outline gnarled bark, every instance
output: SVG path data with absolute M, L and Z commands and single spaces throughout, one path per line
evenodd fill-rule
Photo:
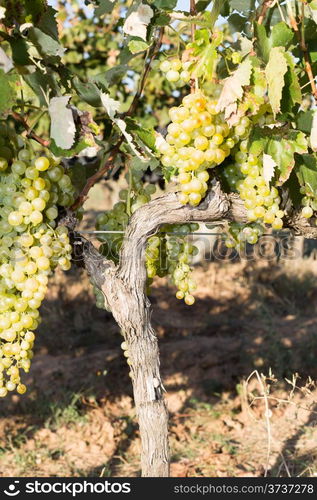
M 242 200 L 235 194 L 227 195 L 221 191 L 219 184 L 215 184 L 203 202 L 196 208 L 179 204 L 177 193 L 170 193 L 157 198 L 136 211 L 127 228 L 121 252 L 119 265 L 115 266 L 113 262 L 103 258 L 88 241 L 83 246 L 83 238 L 78 242 L 88 271 L 99 288 L 103 291 L 107 307 L 111 309 L 114 317 L 120 327 L 128 346 L 134 397 L 139 425 L 142 445 L 141 463 L 143 476 L 168 476 L 169 468 L 168 423 L 168 414 L 163 396 L 164 390 L 160 375 L 159 364 L 159 353 L 157 339 L 150 321 L 150 304 L 145 294 L 146 272 L 144 261 L 145 248 L 148 237 L 156 233 L 162 225 L 185 223 L 190 221 L 213 222 L 233 221 L 246 222 L 246 213 Z M 286 215 L 287 226 L 294 229 L 296 233 L 312 238 L 317 238 L 317 227 L 295 212 Z

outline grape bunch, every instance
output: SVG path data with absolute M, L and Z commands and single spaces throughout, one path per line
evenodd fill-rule
M 162 156 L 161 161 L 164 167 L 172 169 L 177 172 L 177 181 L 180 187 L 179 201 L 183 204 L 198 205 L 204 196 L 208 188 L 207 184 L 209 177 L 208 169 L 213 168 L 222 163 L 230 154 L 231 150 L 239 140 L 245 138 L 248 134 L 250 120 L 246 117 L 242 118 L 241 122 L 231 130 L 221 114 L 217 113 L 217 101 L 209 99 L 201 92 L 197 91 L 184 97 L 181 106 L 171 108 L 169 112 L 172 123 L 168 126 L 166 138 L 158 141 L 158 149 Z
M 198 253 L 198 248 L 187 240 L 189 234 L 198 230 L 199 225 L 195 223 L 188 224 L 163 226 L 166 233 L 166 257 L 167 261 L 165 274 L 171 276 L 173 284 L 178 288 L 176 296 L 179 300 L 183 299 L 187 305 L 191 305 L 196 301 L 192 294 L 196 290 L 197 286 L 191 275 L 192 270 L 190 266 L 191 258 Z
M 20 370 L 28 372 L 33 354 L 32 350 L 35 337 L 34 332 L 40 321 L 39 308 L 45 296 L 50 273 L 58 266 L 67 271 L 71 265 L 71 248 L 67 227 L 57 226 L 58 206 L 69 206 L 73 201 L 74 190 L 69 177 L 55 159 L 44 157 L 32 158 L 29 151 L 23 147 L 18 153 L 17 158 L 0 158 L 0 397 L 4 397 L 8 391 L 16 390 L 23 395 L 26 389 L 25 385 L 21 383 Z
M 231 191 L 237 191 L 243 201 L 247 212 L 247 216 L 249 223 L 246 227 L 239 225 L 231 225 L 230 235 L 226 242 L 227 247 L 234 247 L 246 240 L 250 244 L 256 243 L 261 232 L 260 226 L 264 224 L 270 225 L 273 229 L 278 230 L 283 227 L 283 223 L 284 211 L 280 209 L 280 204 L 281 200 L 278 190 L 274 185 L 270 187 L 263 176 L 262 157 L 261 155 L 256 156 L 247 152 L 247 141 L 242 141 L 239 148 L 234 157 L 236 163 L 227 165 L 223 170 L 223 176 L 226 180 Z
M 169 82 L 178 84 L 180 86 L 187 84 L 191 80 L 192 76 L 190 70 L 190 66 L 192 65 L 192 61 L 183 62 L 177 58 L 171 60 L 167 60 L 162 61 L 160 65 L 160 69 L 166 78 Z

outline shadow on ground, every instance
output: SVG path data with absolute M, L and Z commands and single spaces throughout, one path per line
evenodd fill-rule
M 317 379 L 316 355 L 317 351 L 316 319 L 314 313 L 317 303 L 316 262 L 304 260 L 295 267 L 252 263 L 207 263 L 195 270 L 198 286 L 197 303 L 190 308 L 175 298 L 173 289 L 159 279 L 152 291 L 153 323 L 159 335 L 162 371 L 171 418 L 172 458 L 172 475 L 180 476 L 205 475 L 263 475 L 266 468 L 271 475 L 310 474 L 317 465 L 309 447 L 315 437 L 316 407 L 312 405 L 316 395 L 311 389 L 311 396 L 304 410 L 300 409 L 307 394 L 301 393 L 287 405 L 272 400 L 272 434 L 279 436 L 274 440 L 269 463 L 265 455 L 267 434 L 260 389 L 253 380 L 249 390 L 260 397 L 250 410 L 241 382 L 255 370 L 267 374 L 271 368 L 277 380 L 275 392 L 278 401 L 287 399 L 291 390 L 285 381 L 297 372 L 301 375 L 300 387 L 308 376 Z M 120 348 L 122 338 L 110 313 L 96 309 L 87 279 L 81 271 L 72 271 L 66 276 L 58 273 L 52 281 L 49 296 L 42 308 L 43 322 L 40 327 L 32 369 L 28 377 L 29 391 L 26 397 L 11 396 L 11 400 L 0 403 L 0 451 L 4 465 L 2 475 L 137 475 L 139 471 L 139 440 L 132 401 L 132 392 L 126 363 Z

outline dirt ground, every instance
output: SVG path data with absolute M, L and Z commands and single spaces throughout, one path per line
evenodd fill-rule
M 195 267 L 194 273 L 198 284 L 196 305 L 190 307 L 174 298 L 175 290 L 163 279 L 156 280 L 150 297 L 153 305 L 153 323 L 159 335 L 162 373 L 170 415 L 171 475 L 181 477 L 190 476 L 317 476 L 317 389 L 313 381 L 317 376 L 317 278 L 317 262 L 310 257 L 290 262 L 207 261 Z M 140 442 L 127 366 L 120 347 L 122 337 L 110 313 L 96 308 L 88 280 L 84 272 L 74 269 L 65 274 L 59 272 L 52 278 L 49 294 L 42 307 L 43 320 L 37 336 L 36 353 L 30 373 L 27 377 L 29 390 L 25 396 L 13 395 L 0 403 L 0 476 L 134 476 L 140 474 L 139 465 Z

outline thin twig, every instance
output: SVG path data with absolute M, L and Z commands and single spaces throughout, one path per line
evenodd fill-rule
M 51 141 L 50 140 L 46 140 L 42 138 L 33 132 L 32 128 L 29 125 L 24 117 L 18 113 L 13 111 L 11 114 L 15 120 L 22 124 L 26 131 L 27 138 L 31 138 L 40 144 L 44 147 L 49 147 Z
M 312 92 L 313 97 L 317 100 L 317 89 L 314 76 L 312 71 L 311 62 L 310 56 L 308 51 L 304 36 L 304 30 L 299 30 L 298 24 L 295 18 L 290 4 L 287 1 L 287 6 L 289 18 L 292 29 L 293 29 L 298 40 L 301 51 L 303 53 L 305 70 L 309 80 Z M 301 22 L 304 23 L 304 13 L 302 9 L 302 17 Z
M 275 0 L 264 0 L 261 6 L 260 12 L 258 17 L 257 22 L 258 24 L 262 24 L 264 20 L 268 9 L 273 5 L 274 1 Z
M 262 378 L 257 370 L 256 370 L 251 373 L 246 381 L 247 386 L 252 377 L 255 376 L 258 381 L 260 385 L 262 390 L 262 394 L 261 398 L 264 400 L 265 410 L 265 416 L 264 414 L 265 419 L 267 435 L 267 445 L 266 464 L 264 473 L 264 477 L 267 477 L 268 472 L 271 453 L 271 447 L 272 441 L 271 428 L 270 415 L 271 411 L 269 407 L 268 396 L 266 390 L 265 385 Z
M 119 151 L 121 145 L 123 141 L 123 137 L 121 137 L 118 142 L 114 147 L 102 168 L 101 168 L 92 176 L 88 178 L 84 187 L 72 206 L 69 209 L 73 211 L 83 205 L 87 198 L 90 190 L 105 174 L 106 172 L 110 170 L 113 166 L 114 161 Z
M 190 0 L 190 15 L 194 17 L 195 16 L 197 16 L 197 12 L 195 0 Z M 196 25 L 192 23 L 191 28 L 191 39 L 193 43 L 195 40 Z M 190 84 L 191 89 L 191 93 L 194 93 L 196 89 L 196 84 L 195 79 L 191 79 Z
M 126 116 L 131 116 L 134 112 L 137 106 L 139 100 L 143 93 L 147 77 L 151 68 L 151 65 L 159 50 L 161 46 L 164 33 L 164 26 L 159 31 L 157 41 L 153 47 L 150 55 L 149 53 L 149 58 L 145 66 L 144 72 L 141 80 L 139 86 L 137 93 L 136 93 L 128 111 L 127 110 Z

